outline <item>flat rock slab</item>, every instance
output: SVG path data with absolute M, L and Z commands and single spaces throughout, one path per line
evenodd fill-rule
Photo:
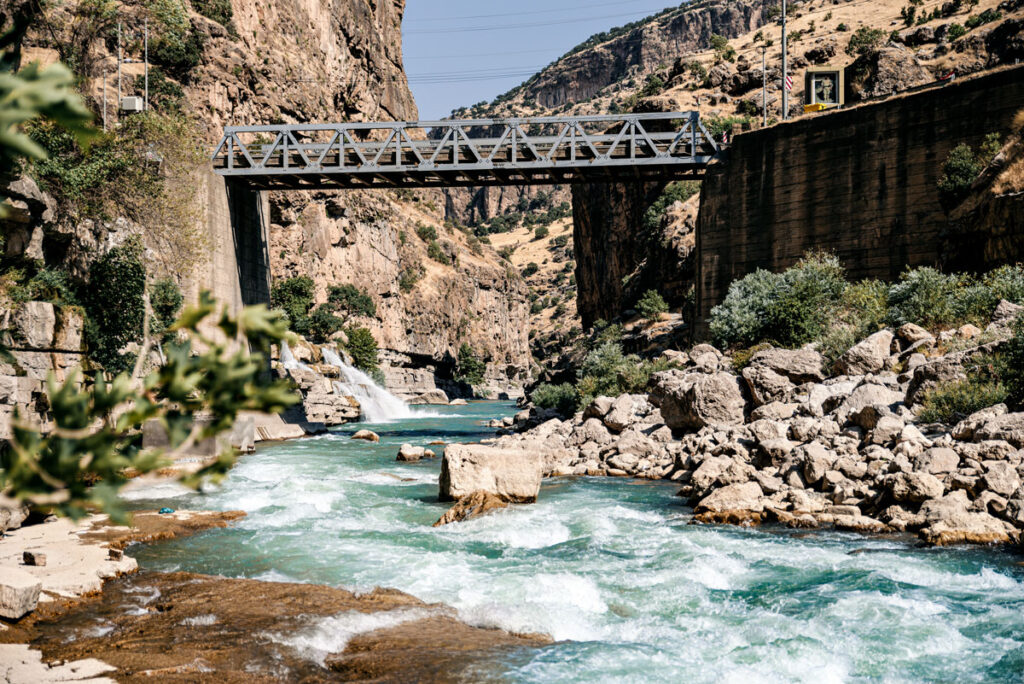
M 535 648 L 551 642 L 543 635 L 521 635 L 464 625 L 447 606 L 425 603 L 401 591 L 381 589 L 359 594 L 328 586 L 225 578 L 185 573 L 140 573 L 107 583 L 101 594 L 77 603 L 58 618 L 44 616 L 28 625 L 19 625 L 20 637 L 41 649 L 44 661 L 98 658 L 117 668 L 117 679 L 122 682 L 263 682 L 280 681 L 329 682 L 342 680 L 407 681 L 472 681 L 469 670 L 502 655 L 509 649 Z M 112 629 L 100 636 L 93 629 L 98 622 Z
M 116 669 L 99 660 L 93 658 L 65 663 L 52 667 L 42 661 L 42 652 L 32 649 L 26 644 L 0 644 L 0 682 L 15 684 L 21 683 L 48 684 L 59 682 L 75 682 L 91 684 L 116 684 L 115 680 L 101 675 L 116 671 Z

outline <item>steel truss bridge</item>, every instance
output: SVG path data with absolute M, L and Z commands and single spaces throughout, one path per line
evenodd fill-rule
M 695 112 L 469 120 L 249 126 L 228 126 L 212 160 L 217 173 L 256 189 L 341 189 L 563 184 L 567 183 L 698 178 L 720 149 Z

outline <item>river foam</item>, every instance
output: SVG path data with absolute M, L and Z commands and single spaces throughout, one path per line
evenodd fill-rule
M 509 681 L 820 682 L 1009 680 L 1024 672 L 1024 569 L 1006 552 L 982 549 L 918 549 L 900 541 L 833 532 L 814 533 L 695 525 L 670 484 L 587 478 L 547 481 L 536 505 L 512 507 L 466 523 L 431 528 L 446 506 L 436 501 L 438 462 L 395 463 L 396 450 L 404 442 L 425 446 L 435 439 L 467 441 L 483 437 L 478 421 L 494 415 L 494 404 L 459 407 L 465 418 L 417 418 L 380 427 L 380 445 L 347 440 L 353 426 L 328 437 L 266 447 L 244 458 L 216 492 L 187 500 L 189 507 L 242 508 L 250 514 L 232 527 L 141 549 L 143 566 L 292 581 L 324 583 L 367 592 L 377 585 L 398 588 L 426 601 L 448 604 L 470 624 L 552 634 L 557 643 L 541 649 L 506 656 L 500 665 Z M 315 659 L 343 647 L 353 634 L 378 626 L 345 614 L 279 638 Z

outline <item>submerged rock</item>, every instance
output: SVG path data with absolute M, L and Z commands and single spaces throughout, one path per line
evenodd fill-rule
M 433 526 L 437 527 L 456 522 L 462 522 L 484 514 L 490 511 L 508 507 L 508 502 L 493 493 L 482 491 L 477 491 L 457 501 Z
M 369 430 L 363 429 L 358 431 L 351 436 L 351 439 L 368 441 L 376 443 L 380 441 L 379 435 Z

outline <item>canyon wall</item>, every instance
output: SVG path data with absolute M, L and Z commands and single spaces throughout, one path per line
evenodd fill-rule
M 845 265 L 851 278 L 896 279 L 906 267 L 968 261 L 976 266 L 995 265 L 1003 255 L 977 253 L 972 259 L 964 253 L 983 249 L 984 244 L 948 240 L 951 226 L 936 186 L 950 151 L 961 142 L 977 146 L 991 132 L 1007 135 L 1024 106 L 1024 67 L 1007 67 L 994 72 L 936 88 L 738 135 L 721 163 L 712 164 L 705 178 L 697 227 L 697 270 L 696 301 L 699 335 L 712 307 L 723 300 L 730 282 L 760 267 L 777 272 L 795 263 L 807 249 L 832 250 Z M 954 253 L 943 246 L 956 244 Z
M 529 374 L 528 303 L 523 287 L 493 250 L 485 246 L 472 251 L 465 235 L 442 229 L 444 196 L 441 191 L 393 192 L 376 191 L 252 193 L 209 172 L 204 166 L 186 181 L 202 246 L 200 258 L 171 271 L 189 297 L 206 288 L 231 306 L 268 301 L 272 283 L 297 275 L 314 278 L 318 302 L 325 299 L 329 286 L 351 283 L 370 292 L 379 316 L 352 322 L 369 327 L 378 339 L 389 385 L 410 394 L 450 382 L 457 349 L 466 342 L 488 362 L 487 391 L 514 393 Z M 201 45 L 199 63 L 184 73 L 154 66 L 154 85 L 164 78 L 182 91 L 182 109 L 205 147 L 212 151 L 225 125 L 417 119 L 418 113 L 402 65 L 401 25 L 406 0 L 326 0 L 322 2 L 231 0 L 231 19 L 220 24 L 182 2 L 190 29 Z M 132 232 L 143 234 L 152 255 L 160 258 L 162 249 L 147 226 L 129 220 L 89 221 L 53 212 L 38 227 L 47 243 L 68 242 L 83 246 L 48 264 L 85 273 L 91 260 Z M 27 57 L 48 62 L 67 58 L 65 44 L 76 41 L 85 20 L 96 21 L 87 2 L 70 2 L 47 10 L 48 30 L 33 31 L 27 42 Z M 102 73 L 117 73 L 115 44 L 96 35 L 71 51 L 87 55 L 82 82 L 86 99 L 97 113 L 102 110 Z M 142 56 L 137 39 L 147 15 L 153 30 L 149 1 L 127 0 L 117 6 L 126 38 L 126 56 L 137 61 Z M 416 235 L 418 225 L 433 226 L 440 234 L 439 245 L 453 263 L 447 266 L 427 256 L 427 243 Z M 125 64 L 124 95 L 142 94 L 136 83 L 142 64 Z M 400 276 L 414 274 L 399 288 Z

